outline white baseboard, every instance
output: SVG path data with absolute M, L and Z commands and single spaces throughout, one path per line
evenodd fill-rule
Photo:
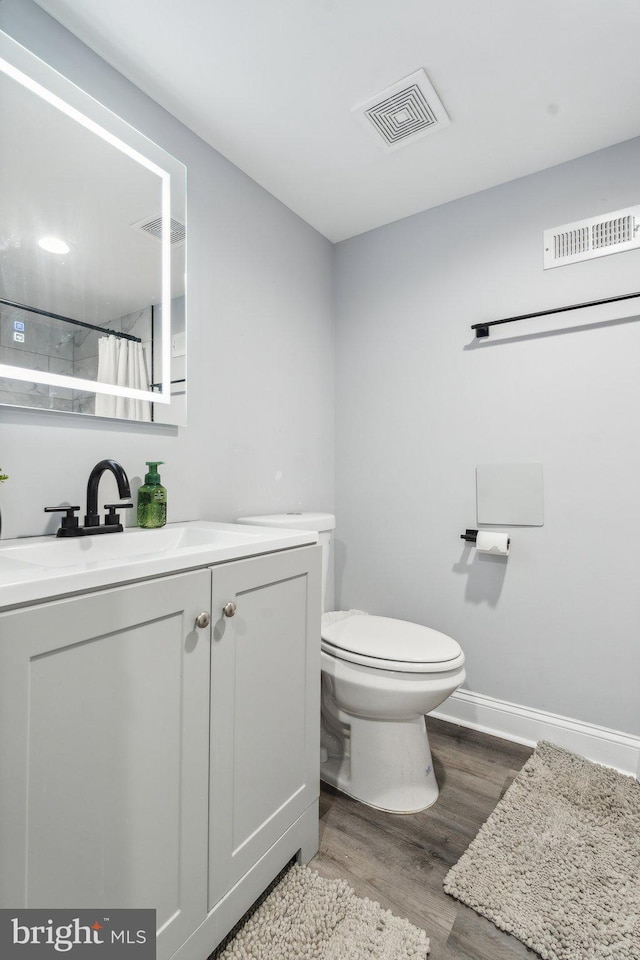
M 540 740 L 546 740 L 591 760 L 614 768 L 624 773 L 640 777 L 640 737 L 601 727 L 588 723 L 503 701 L 484 695 L 462 689 L 457 691 L 430 715 L 438 718 L 512 741 L 533 746 Z

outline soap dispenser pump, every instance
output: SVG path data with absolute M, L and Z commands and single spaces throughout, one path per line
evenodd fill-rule
M 160 461 L 147 461 L 146 465 L 150 468 L 145 477 L 145 483 L 138 489 L 137 510 L 137 521 L 140 528 L 157 528 L 166 525 L 167 497 L 167 492 L 160 482 L 160 476 L 157 468 L 164 462 Z

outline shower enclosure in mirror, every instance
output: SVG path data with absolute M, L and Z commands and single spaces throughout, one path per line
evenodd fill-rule
M 182 164 L 4 34 L 0 33 L 0 122 L 3 136 L 0 154 L 0 404 L 173 424 L 186 422 L 185 209 L 185 169 Z

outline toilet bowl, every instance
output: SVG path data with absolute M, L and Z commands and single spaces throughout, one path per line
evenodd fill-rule
M 321 630 L 321 779 L 371 807 L 398 813 L 414 813 L 433 805 L 438 794 L 424 715 L 435 709 L 465 681 L 464 655 L 456 640 L 426 626 L 392 618 L 369 615 L 359 610 L 323 614 Z M 330 514 L 302 514 L 243 517 L 237 522 L 317 530 L 323 549 L 323 603 L 324 607 L 330 537 L 336 519 Z
M 321 645 L 322 695 L 322 752 L 321 777 L 342 791 L 378 809 L 406 813 L 425 809 L 434 803 L 438 794 L 424 715 L 439 706 L 465 680 L 464 655 L 455 640 L 430 628 L 396 619 L 358 614 L 323 627 Z

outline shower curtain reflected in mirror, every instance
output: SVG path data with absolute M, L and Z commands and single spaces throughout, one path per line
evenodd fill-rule
M 107 383 L 142 390 L 149 390 L 149 381 L 143 347 L 141 343 L 113 336 L 101 337 L 98 343 L 98 382 Z M 151 421 L 151 405 L 149 401 L 131 399 L 124 397 L 96 393 L 95 415 L 146 421 Z

